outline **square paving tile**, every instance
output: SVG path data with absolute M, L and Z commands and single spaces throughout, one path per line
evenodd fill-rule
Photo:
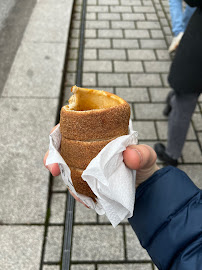
M 136 104 L 134 105 L 135 109 L 136 119 L 140 120 L 142 119 L 147 120 L 151 119 L 155 120 L 160 119 L 166 119 L 166 117 L 162 113 L 165 106 L 164 104 L 158 104 L 146 103 L 144 104 Z
M 1 184 L 0 209 L 0 218 L 2 222 L 13 223 L 41 223 L 45 221 L 47 196 L 49 180 L 49 173 L 43 164 L 43 157 L 48 148 L 49 142 L 49 133 L 55 123 L 56 111 L 58 101 L 54 99 L 28 99 L 0 98 L 0 113 L 2 117 L 0 119 L 1 128 L 0 132 L 1 140 L 0 144 L 1 166 Z
M 48 229 L 48 234 L 46 240 L 45 250 L 45 254 L 44 261 L 47 262 L 59 262 L 61 258 L 62 249 L 63 237 L 63 226 L 49 226 Z
M 128 260 L 151 260 L 146 250 L 142 248 L 134 232 L 130 226 L 128 225 L 129 226 L 125 226 L 126 232 L 126 238 L 127 256 Z
M 97 216 L 95 211 L 87 208 L 85 206 L 78 202 L 76 202 L 75 207 L 74 218 L 74 222 L 77 223 L 96 223 L 97 219 Z
M 98 270 L 152 270 L 152 265 L 147 263 L 138 263 L 130 264 L 126 264 L 122 263 L 124 264 L 110 264 L 104 265 L 106 264 L 100 265 L 98 265 Z
M 80 264 L 76 265 L 71 265 L 70 270 L 95 270 L 95 265 Z
M 44 265 L 43 268 L 43 270 L 60 270 L 60 266 L 58 265 Z
M 159 74 L 149 74 L 143 73 L 145 74 L 131 74 L 130 76 L 131 80 L 131 84 L 134 86 L 141 87 L 141 86 L 143 87 L 160 86 L 162 85 L 161 80 Z
M 165 88 L 149 88 L 149 89 L 151 96 L 152 102 L 165 102 L 166 100 L 166 98 L 168 94 L 171 90 L 172 89 L 168 88 L 164 87 Z
M 158 121 L 156 122 L 159 136 L 160 141 L 161 140 L 165 140 L 167 139 L 167 135 L 168 125 L 167 121 Z M 196 140 L 196 136 L 192 126 L 191 124 L 188 131 L 187 138 L 185 139 L 190 140 Z
M 40 264 L 43 238 L 44 228 L 43 226 L 0 226 L 0 247 L 1 245 L 0 254 L 1 262 L 0 269 L 5 270 L 14 270 L 18 269 L 23 270 L 35 270 L 40 268 Z
M 152 121 L 138 121 L 134 120 L 133 122 L 133 126 L 134 130 L 138 132 L 138 140 L 150 140 L 157 139 L 157 137 L 154 122 Z
M 52 190 L 55 191 L 65 191 L 63 192 L 67 191 L 67 187 L 61 177 L 61 175 L 58 175 L 60 176 L 54 177 L 53 182 Z
M 196 185 L 201 189 L 202 189 L 202 180 L 201 176 L 202 168 L 202 164 L 200 165 L 190 165 L 184 164 L 186 165 L 179 165 L 178 168 L 182 170 L 187 173 L 187 174 L 190 178 L 195 184 Z
M 183 157 L 185 162 L 196 163 L 201 163 L 202 165 L 202 153 L 198 143 L 196 142 L 185 142 L 185 143 L 182 153 Z
M 111 260 L 115 261 L 118 260 L 122 260 L 124 257 L 123 236 L 123 232 L 122 227 L 119 226 L 114 229 L 111 225 L 107 225 L 101 226 L 102 225 L 91 226 L 87 226 L 81 225 L 83 226 L 74 226 L 73 231 L 72 259 L 72 261 L 106 261 Z
M 58 223 L 63 224 L 65 220 L 65 216 L 66 202 L 66 194 L 64 194 L 52 193 L 51 200 L 51 206 L 50 219 L 50 223 Z
M 133 87 L 135 88 L 116 88 L 116 94 L 124 99 L 129 102 L 142 102 L 149 101 L 149 98 L 148 93 L 146 88 L 137 88 Z
M 192 119 L 194 126 L 197 131 L 202 131 L 202 114 L 200 113 L 194 113 L 192 117 Z

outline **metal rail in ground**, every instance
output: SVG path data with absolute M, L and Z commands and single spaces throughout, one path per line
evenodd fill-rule
M 66 209 L 65 223 L 64 234 L 63 246 L 62 265 L 62 270 L 69 270 L 70 268 L 71 255 L 72 235 L 73 227 L 74 207 L 74 198 L 68 193 Z M 84 42 L 85 25 L 86 7 L 86 0 L 83 0 L 82 13 L 80 31 L 80 41 L 78 57 L 77 68 L 76 85 L 81 87 L 82 85 L 82 72 L 83 62 Z

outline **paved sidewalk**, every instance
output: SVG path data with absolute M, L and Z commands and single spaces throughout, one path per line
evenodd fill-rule
M 43 169 L 42 158 L 48 146 L 48 135 L 51 128 L 55 123 L 59 102 L 60 90 L 72 1 L 66 0 L 59 0 L 56 5 L 54 0 L 40 0 L 37 4 L 25 33 L 23 41 L 17 54 L 9 77 L 0 100 L 1 126 L 1 152 L 0 243 L 1 247 L 0 254 L 1 261 L 0 269 L 5 270 L 29 270 L 59 270 L 61 262 L 66 201 L 67 194 L 66 189 L 60 177 L 50 179 L 47 171 Z M 83 87 L 102 89 L 119 95 L 130 103 L 134 128 L 139 134 L 139 142 L 148 144 L 152 146 L 159 140 L 166 142 L 167 119 L 162 115 L 166 95 L 170 89 L 167 83 L 167 76 L 171 60 L 167 50 L 171 40 L 168 0 L 87 0 L 87 5 L 85 27 L 83 71 Z M 98 216 L 92 211 L 87 209 L 80 204 L 76 203 L 74 219 L 71 266 L 71 270 L 156 270 L 147 253 L 141 248 L 135 235 L 126 220 L 114 230 L 104 216 Z M 179 167 L 188 173 L 197 185 L 202 188 L 201 172 L 202 168 L 202 123 L 201 119 L 202 103 L 202 97 L 200 97 L 192 122 L 183 152 L 183 156 Z M 83 0 L 75 0 L 72 17 L 65 74 L 65 86 L 63 90 L 63 104 L 67 102 L 70 91 L 70 87 L 76 83 L 76 76 L 79 46 L 79 37 Z

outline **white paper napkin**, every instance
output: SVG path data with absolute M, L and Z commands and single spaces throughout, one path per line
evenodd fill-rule
M 74 188 L 72 182 L 70 169 L 61 156 L 59 152 L 60 148 L 61 136 L 59 125 L 50 135 L 49 154 L 46 161 L 46 165 L 58 163 L 60 168 L 62 178 L 64 182 L 73 193 L 77 196 L 87 205 L 92 209 L 93 209 L 100 215 L 105 214 L 113 226 L 114 228 L 123 220 L 132 216 L 133 212 L 135 197 L 135 185 L 136 171 L 133 171 L 126 167 L 123 161 L 122 153 L 128 145 L 137 144 L 138 140 L 137 139 L 138 133 L 132 130 L 132 126 L 130 122 L 129 129 L 129 135 L 119 137 L 107 144 L 91 162 L 83 172 L 82 177 L 88 184 L 97 197 L 97 201 L 96 203 L 90 198 L 84 195 L 77 193 Z

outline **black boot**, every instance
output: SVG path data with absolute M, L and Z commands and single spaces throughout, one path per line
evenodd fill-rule
M 157 154 L 157 156 L 159 159 L 160 160 L 164 162 L 164 164 L 169 165 L 175 166 L 175 168 L 178 164 L 178 161 L 177 160 L 172 158 L 167 154 L 165 150 L 165 146 L 164 145 L 160 143 L 157 143 L 154 145 L 154 149 Z

